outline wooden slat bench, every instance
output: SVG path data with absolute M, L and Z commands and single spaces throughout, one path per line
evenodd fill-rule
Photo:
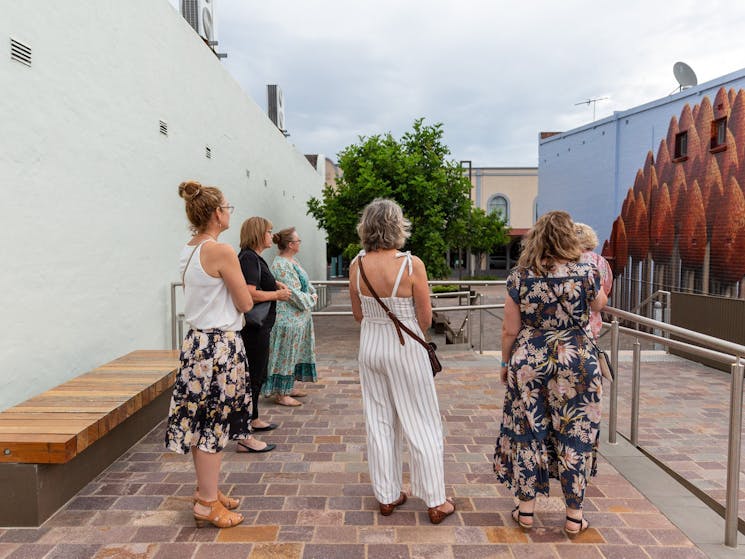
M 143 350 L 133 352 L 75 378 L 0 413 L 0 492 L 4 503 L 0 510 L 0 526 L 39 526 L 82 487 L 121 455 L 165 417 L 178 365 L 178 351 Z

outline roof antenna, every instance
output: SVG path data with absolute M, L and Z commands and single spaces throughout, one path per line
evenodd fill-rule
M 598 101 L 607 100 L 609 97 L 601 97 L 599 98 L 590 98 L 584 101 L 579 102 L 575 104 L 575 106 L 582 105 L 588 105 L 592 104 L 593 108 L 593 123 L 596 118 L 596 105 Z
M 697 85 L 697 79 L 696 75 L 692 69 L 688 64 L 679 61 L 674 64 L 673 71 L 675 77 L 680 86 L 669 95 Z

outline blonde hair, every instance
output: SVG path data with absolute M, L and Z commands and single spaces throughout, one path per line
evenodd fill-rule
M 197 181 L 189 180 L 181 183 L 178 188 L 179 196 L 185 200 L 186 215 L 190 223 L 190 229 L 195 233 L 202 232 L 207 226 L 215 210 L 221 206 L 224 196 L 219 188 L 211 186 L 204 186 Z
M 283 229 L 278 232 L 273 234 L 272 241 L 278 246 L 279 250 L 283 251 L 287 249 L 294 233 L 295 233 L 296 229 L 295 227 L 289 227 L 284 229 Z
M 586 224 L 575 222 L 575 233 L 582 251 L 593 250 L 598 246 L 598 238 L 593 228 Z
M 411 224 L 403 215 L 401 207 L 395 202 L 389 199 L 376 198 L 364 208 L 357 230 L 360 240 L 365 251 L 374 251 L 379 249 L 402 248 L 409 237 Z
M 241 227 L 239 244 L 241 249 L 251 248 L 253 250 L 263 247 L 263 240 L 266 232 L 271 230 L 273 225 L 269 220 L 259 216 L 254 216 L 245 220 Z
M 574 225 L 569 214 L 564 211 L 550 211 L 540 217 L 532 229 L 527 233 L 522 242 L 522 251 L 518 261 L 518 267 L 529 269 L 538 274 L 544 274 L 553 268 L 557 260 L 577 261 L 581 255 L 581 250 L 575 232 Z

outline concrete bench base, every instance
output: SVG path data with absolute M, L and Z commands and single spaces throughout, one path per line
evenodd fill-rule
M 51 464 L 0 463 L 0 485 L 3 489 L 0 507 L 0 527 L 38 527 L 73 497 L 82 488 L 115 461 L 166 417 L 171 395 L 171 391 L 165 391 L 152 401 L 67 463 Z

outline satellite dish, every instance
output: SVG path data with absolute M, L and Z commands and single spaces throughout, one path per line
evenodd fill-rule
M 683 62 L 676 62 L 673 67 L 673 72 L 675 77 L 679 84 L 681 90 L 697 85 L 697 78 L 694 72 L 690 66 Z

